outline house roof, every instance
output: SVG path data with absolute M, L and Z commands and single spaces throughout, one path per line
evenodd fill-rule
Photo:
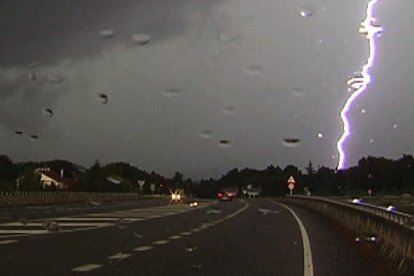
M 47 168 L 39 168 L 41 169 L 36 169 L 36 172 L 40 174 L 42 174 L 50 178 L 59 183 L 63 183 L 65 186 L 69 186 L 74 183 L 73 179 L 65 178 L 61 178 L 59 174 Z

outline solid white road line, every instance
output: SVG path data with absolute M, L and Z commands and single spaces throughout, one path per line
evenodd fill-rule
M 297 222 L 299 226 L 302 238 L 303 243 L 304 261 L 304 276 L 313 276 L 313 263 L 312 259 L 311 248 L 308 235 L 307 234 L 306 230 L 301 220 L 300 219 L 293 210 L 284 204 L 275 202 L 275 205 L 276 204 L 280 205 L 288 210 L 293 216 Z
M 91 271 L 100 267 L 102 267 L 102 265 L 100 264 L 96 264 L 90 263 L 92 264 L 86 264 L 72 269 L 71 271 L 76 272 L 87 272 Z
M 0 241 L 0 244 L 9 244 L 18 242 L 18 240 L 2 240 L 4 241 Z

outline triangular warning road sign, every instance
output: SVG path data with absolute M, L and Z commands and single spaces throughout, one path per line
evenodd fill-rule
M 294 176 L 290 176 L 290 177 L 287 182 L 287 183 L 291 184 L 289 183 L 295 184 L 296 182 L 294 178 L 292 177 Z

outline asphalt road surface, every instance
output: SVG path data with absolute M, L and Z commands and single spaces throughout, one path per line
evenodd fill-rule
M 50 218 L 28 218 L 0 223 L 0 275 L 188 275 L 378 275 L 383 270 L 367 256 L 361 248 L 362 244 L 357 242 L 330 221 L 316 213 L 296 206 L 279 204 L 272 199 L 254 199 L 229 202 L 204 201 L 195 209 L 186 204 L 152 204 L 138 207 L 125 204 L 114 209 L 108 208 L 89 210 L 71 211 L 70 215 L 52 212 Z

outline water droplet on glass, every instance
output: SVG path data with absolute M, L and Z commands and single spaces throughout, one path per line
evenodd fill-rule
M 365 114 L 366 113 L 366 109 L 361 109 L 361 114 Z
M 137 232 L 135 232 L 134 235 L 134 237 L 140 239 L 144 238 L 144 235 L 141 234 Z
M 29 139 L 32 140 L 37 140 L 38 139 L 38 135 L 34 134 L 33 134 L 29 136 Z
M 352 92 L 360 89 L 365 85 L 365 79 L 361 73 L 357 73 L 353 75 L 355 76 L 349 77 L 347 81 L 348 91 Z
M 102 37 L 107 38 L 112 38 L 115 34 L 115 32 L 113 30 L 109 29 L 104 29 L 106 30 L 101 30 L 99 33 Z
M 32 68 L 36 68 L 41 64 L 38 62 L 32 62 L 34 63 L 30 63 L 28 66 L 28 67 L 34 69 Z
M 26 218 L 20 218 L 19 221 L 23 226 L 27 226 L 28 222 L 27 222 Z
M 231 141 L 227 140 L 224 139 L 219 141 L 219 146 L 223 148 L 225 148 L 229 147 L 231 143 L 229 142 Z
M 221 209 L 213 208 L 211 210 L 210 208 L 207 212 L 206 210 L 206 214 L 221 214 L 222 212 L 222 210 Z
M 308 5 L 305 6 L 304 5 L 300 11 L 300 13 L 301 17 L 306 18 L 312 17 L 314 13 L 314 8 L 312 6 Z
M 32 71 L 28 73 L 28 79 L 32 81 L 36 81 L 37 80 L 37 76 L 35 72 Z
M 224 42 L 229 42 L 238 40 L 240 36 L 235 34 L 221 33 L 219 35 L 219 39 Z
M 334 155 L 331 156 L 332 159 L 336 159 L 336 156 Z
M 53 75 L 55 76 L 49 76 L 49 79 L 50 83 L 57 84 L 61 83 L 63 82 L 63 78 L 59 76 Z
M 109 100 L 107 95 L 105 94 L 100 93 L 99 95 L 98 93 L 98 98 L 97 98 L 99 102 L 103 104 L 107 104 Z
M 122 230 L 127 228 L 127 221 L 123 218 L 119 218 L 116 223 L 116 226 L 120 229 Z
M 92 199 L 89 201 L 90 205 L 95 206 L 100 206 L 102 203 L 101 199 L 99 200 L 92 200 Z
M 192 268 L 197 269 L 201 269 L 202 267 L 202 265 L 200 264 L 195 264 L 191 265 Z
M 369 141 L 371 143 L 375 142 L 373 141 L 375 140 L 371 138 Z
M 42 226 L 45 229 L 51 232 L 58 232 L 60 229 L 59 225 L 56 221 L 50 220 L 45 220 L 47 221 L 43 221 Z
M 393 127 L 395 129 L 399 126 L 396 124 L 394 124 Z
M 20 130 L 13 132 L 17 135 L 22 135 L 23 133 L 23 131 L 18 131 Z
M 137 44 L 141 45 L 145 45 L 149 43 L 151 39 L 151 36 L 147 34 L 142 33 L 132 34 L 132 38 Z
M 211 138 L 212 136 L 212 131 L 208 130 L 203 130 L 200 132 L 200 136 L 203 138 Z
M 110 176 L 106 177 L 106 179 L 110 182 L 114 184 L 118 184 L 117 185 L 121 184 L 123 180 L 122 177 L 116 175 Z
M 186 251 L 190 253 L 195 252 L 193 251 L 197 250 L 197 247 L 193 245 L 187 245 L 185 248 Z
M 318 44 L 322 44 L 323 42 L 322 38 L 321 40 L 320 38 L 318 41 Z
M 48 116 L 52 117 L 53 115 L 54 114 L 52 109 L 48 108 L 44 108 L 42 111 L 43 114 Z
M 167 97 L 174 97 L 179 95 L 182 94 L 182 90 L 178 88 L 170 88 L 164 91 L 164 95 Z
M 297 138 L 287 138 L 283 139 L 282 143 L 284 146 L 291 147 L 291 148 L 299 146 L 301 144 L 301 140 Z
M 298 87 L 296 87 L 292 89 L 291 92 L 294 96 L 302 96 L 306 94 L 306 93 L 305 89 Z
M 223 107 L 223 112 L 227 115 L 231 115 L 235 113 L 235 108 L 230 106 L 227 106 Z
M 317 135 L 319 139 L 322 139 L 323 138 L 323 134 L 322 133 L 318 133 Z
M 252 75 L 259 75 L 261 74 L 263 70 L 263 66 L 259 65 L 248 65 L 247 67 L 246 65 L 245 71 L 247 74 Z

